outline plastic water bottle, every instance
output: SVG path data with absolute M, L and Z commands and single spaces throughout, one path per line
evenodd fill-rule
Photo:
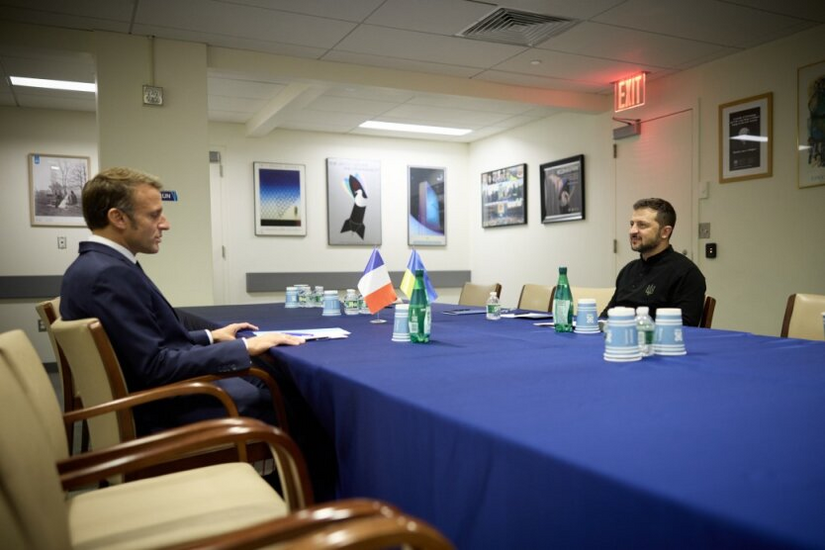
M 409 305 L 409 318 L 408 318 L 410 338 L 411 342 L 416 343 L 425 343 L 429 342 L 431 330 L 431 308 L 425 287 L 423 277 L 423 270 L 416 270 L 414 287 Z
M 639 306 L 636 310 L 636 321 L 638 337 L 638 344 L 643 357 L 651 356 L 654 354 L 653 347 L 654 334 L 655 330 L 655 325 L 649 314 L 649 308 L 645 306 Z
M 559 269 L 559 276 L 555 291 L 553 306 L 554 326 L 556 332 L 573 332 L 573 299 L 567 276 L 567 268 L 562 265 Z
M 316 285 L 314 292 L 312 296 L 313 300 L 312 303 L 312 307 L 323 308 L 324 288 L 323 286 Z
M 486 320 L 499 320 L 501 317 L 501 305 L 498 297 L 495 291 L 491 291 L 489 297 L 486 302 Z
M 359 314 L 359 302 L 358 293 L 353 289 L 347 289 L 344 299 L 344 313 L 347 315 L 355 315 Z

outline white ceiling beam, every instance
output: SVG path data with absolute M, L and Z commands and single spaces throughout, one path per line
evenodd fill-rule
M 261 137 L 265 136 L 282 123 L 289 115 L 299 111 L 308 105 L 325 92 L 325 87 L 299 83 L 291 83 L 286 88 L 273 98 L 259 111 L 252 116 L 246 124 L 247 135 L 253 137 Z

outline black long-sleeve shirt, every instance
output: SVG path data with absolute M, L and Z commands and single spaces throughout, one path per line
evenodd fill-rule
M 681 308 L 682 312 L 683 324 L 689 326 L 698 326 L 702 312 L 706 287 L 705 278 L 699 269 L 688 257 L 674 251 L 671 245 L 666 250 L 645 260 L 641 258 L 631 261 L 619 272 L 616 282 L 616 290 L 610 302 L 601 315 L 606 317 L 608 309 L 617 306 L 634 307 L 649 306 L 651 315 L 655 318 L 656 309 L 666 307 Z

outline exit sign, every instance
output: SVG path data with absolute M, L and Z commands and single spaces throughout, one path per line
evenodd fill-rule
M 645 104 L 645 93 L 646 73 L 643 72 L 636 75 L 614 82 L 614 112 L 618 112 L 640 106 Z

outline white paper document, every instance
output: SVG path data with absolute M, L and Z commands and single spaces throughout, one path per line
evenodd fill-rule
M 350 332 L 338 327 L 333 328 L 301 329 L 289 329 L 269 331 L 255 331 L 254 334 L 261 335 L 276 333 L 284 333 L 305 338 L 307 340 L 315 340 L 338 339 L 347 338 Z

